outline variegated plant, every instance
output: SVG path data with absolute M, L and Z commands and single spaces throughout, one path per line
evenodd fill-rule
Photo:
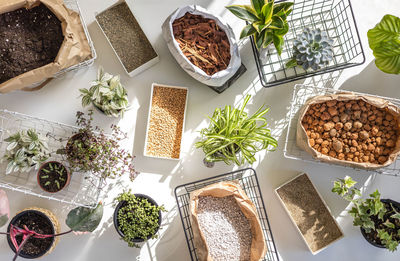
M 2 160 L 7 160 L 8 163 L 6 171 L 6 174 L 19 171 L 24 172 L 28 172 L 33 168 L 37 169 L 40 165 L 50 157 L 50 152 L 47 144 L 45 138 L 41 137 L 34 129 L 29 129 L 27 130 L 23 130 L 14 134 L 3 140 L 9 143 L 6 149 L 6 152 Z
M 128 109 L 129 103 L 126 89 L 121 84 L 119 75 L 115 76 L 105 73 L 101 66 L 98 71 L 97 79 L 91 82 L 91 87 L 88 89 L 80 89 L 82 100 L 82 105 L 83 107 L 87 106 L 91 103 L 105 114 L 109 116 L 118 117 L 123 116 L 124 112 Z

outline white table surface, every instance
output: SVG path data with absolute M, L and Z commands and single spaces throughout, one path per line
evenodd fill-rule
M 284 261 L 335 260 L 389 261 L 400 260 L 400 252 L 394 253 L 373 247 L 363 239 L 358 228 L 352 226 L 352 218 L 345 213 L 347 203 L 330 192 L 333 179 L 350 175 L 369 191 L 379 189 L 383 197 L 400 201 L 400 178 L 378 175 L 324 165 L 313 164 L 287 159 L 283 156 L 286 128 L 285 118 L 288 113 L 294 82 L 265 90 L 260 84 L 250 44 L 247 40 L 241 48 L 242 60 L 248 70 L 233 86 L 220 95 L 194 80 L 181 69 L 170 54 L 161 36 L 161 25 L 167 16 L 179 6 L 196 3 L 222 16 L 233 26 L 237 36 L 243 23 L 225 10 L 223 5 L 247 2 L 240 0 L 231 1 L 205 0 L 194 1 L 176 0 L 128 0 L 128 4 L 160 56 L 160 62 L 150 69 L 133 78 L 128 78 L 94 19 L 94 13 L 103 10 L 115 2 L 110 0 L 79 0 L 83 15 L 87 22 L 98 56 L 94 66 L 75 73 L 69 73 L 59 79 L 54 80 L 42 90 L 32 93 L 16 92 L 0 96 L 0 108 L 32 115 L 68 124 L 74 124 L 76 111 L 81 109 L 78 88 L 88 87 L 88 83 L 96 77 L 97 66 L 102 65 L 107 72 L 121 75 L 122 81 L 128 90 L 130 100 L 135 107 L 118 122 L 96 113 L 95 120 L 100 126 L 108 126 L 111 122 L 118 123 L 129 134 L 130 140 L 126 145 L 137 155 L 136 166 L 141 173 L 133 183 L 126 182 L 111 187 L 104 200 L 106 207 L 102 223 L 93 234 L 81 236 L 69 235 L 62 237 L 55 251 L 41 260 L 75 261 L 138 260 L 183 261 L 190 259 L 173 192 L 174 188 L 181 184 L 227 172 L 238 168 L 220 163 L 210 170 L 202 165 L 203 153 L 193 147 L 199 130 L 208 125 L 204 115 L 213 113 L 214 107 L 240 103 L 246 93 L 253 94 L 248 110 L 255 111 L 263 102 L 272 107 L 268 115 L 270 127 L 279 142 L 279 150 L 269 153 L 262 152 L 257 155 L 258 160 L 252 167 L 256 169 L 280 259 Z M 311 254 L 273 192 L 277 187 L 300 172 L 307 172 L 332 211 L 345 233 L 345 237 L 317 255 Z M 143 150 L 151 86 L 153 82 L 190 87 L 183 145 L 183 158 L 180 162 L 143 157 Z M 353 0 L 352 2 L 366 57 L 365 64 L 333 75 L 334 87 L 392 97 L 400 98 L 399 77 L 383 73 L 375 67 L 372 53 L 368 46 L 366 33 L 387 13 L 400 15 L 400 6 L 398 0 Z M 151 240 L 140 249 L 129 248 L 117 235 L 112 222 L 113 207 L 110 202 L 123 188 L 131 188 L 135 192 L 148 194 L 168 209 L 163 221 L 164 225 L 158 240 Z M 10 199 L 12 215 L 22 209 L 33 205 L 52 209 L 59 217 L 66 231 L 64 220 L 71 206 L 29 196 L 7 190 Z M 0 241 L 0 260 L 11 260 L 12 255 L 5 238 Z M 310 79 L 302 80 L 297 83 L 321 83 L 321 76 Z

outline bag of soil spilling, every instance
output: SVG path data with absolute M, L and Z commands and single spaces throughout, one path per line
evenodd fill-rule
M 352 167 L 370 170 L 386 167 L 394 162 L 400 153 L 400 108 L 385 99 L 364 95 L 359 95 L 352 93 L 339 93 L 335 94 L 322 96 L 316 96 L 309 99 L 300 111 L 296 136 L 297 145 L 317 159 L 321 161 Z
M 195 79 L 208 86 L 219 87 L 226 83 L 237 72 L 241 65 L 241 61 L 237 43 L 233 32 L 229 25 L 219 17 L 212 14 L 205 9 L 195 5 L 179 8 L 168 17 L 162 26 L 163 36 L 172 55 L 184 70 Z
M 264 258 L 267 250 L 262 229 L 255 205 L 248 197 L 237 181 L 225 181 L 210 185 L 195 191 L 190 194 L 190 214 L 192 222 L 193 235 L 197 256 L 199 261 L 228 260 L 232 261 L 239 260 L 244 260 L 257 261 Z
M 91 50 L 82 25 L 79 14 L 67 8 L 64 4 L 62 0 L 10 0 L 0 2 L 0 93 L 5 93 L 16 90 L 33 90 L 32 86 L 45 82 L 53 77 L 57 73 L 64 69 L 80 63 L 91 58 Z

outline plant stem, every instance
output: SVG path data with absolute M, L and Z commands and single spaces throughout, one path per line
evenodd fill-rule
M 60 236 L 71 233 L 73 230 L 72 229 L 68 231 L 61 233 L 52 235 L 55 236 L 53 237 Z
M 4 232 L 0 232 L 0 235 L 9 235 L 11 233 Z
M 16 253 L 13 259 L 13 261 L 15 261 L 19 255 L 22 249 L 26 243 L 32 235 L 28 235 L 21 243 L 19 246 L 18 252 L 17 250 Z

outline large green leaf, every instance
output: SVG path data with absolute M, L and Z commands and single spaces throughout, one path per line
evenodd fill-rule
M 271 3 L 265 4 L 262 8 L 261 13 L 263 14 L 265 23 L 270 23 L 270 21 L 272 17 L 274 8 L 273 3 L 274 2 L 269 2 Z
M 263 7 L 265 3 L 264 0 L 251 0 L 251 4 L 253 8 L 254 8 L 257 13 L 260 13 L 261 12 L 261 8 Z
M 71 228 L 73 231 L 86 232 L 93 232 L 98 226 L 102 218 L 103 214 L 103 206 L 101 202 L 93 209 L 85 207 L 78 207 L 70 211 L 67 217 L 66 222 L 67 226 Z
M 258 21 L 259 19 L 255 13 L 251 9 L 251 7 L 244 5 L 233 5 L 229 6 L 226 6 L 226 8 L 230 11 L 236 16 L 241 19 L 244 20 L 251 22 L 251 23 L 254 22 Z
M 276 49 L 279 55 L 281 55 L 283 47 L 284 41 L 282 36 L 277 35 L 273 35 L 273 42 Z
M 374 28 L 369 30 L 367 34 L 368 36 L 369 45 L 372 50 L 375 50 L 376 47 L 380 46 L 382 42 L 387 42 L 393 40 L 400 40 L 400 18 L 397 17 L 392 15 L 385 15 L 380 22 Z
M 397 40 L 393 40 L 388 42 L 385 42 L 374 49 L 373 53 L 376 59 L 375 62 L 376 66 L 381 70 L 386 73 L 393 74 L 400 74 L 400 41 L 398 38 Z
M 294 3 L 292 2 L 282 2 L 284 3 L 279 3 L 274 5 L 274 9 L 273 13 L 276 14 L 280 12 L 282 10 L 284 10 L 284 12 L 288 12 L 290 10 Z

